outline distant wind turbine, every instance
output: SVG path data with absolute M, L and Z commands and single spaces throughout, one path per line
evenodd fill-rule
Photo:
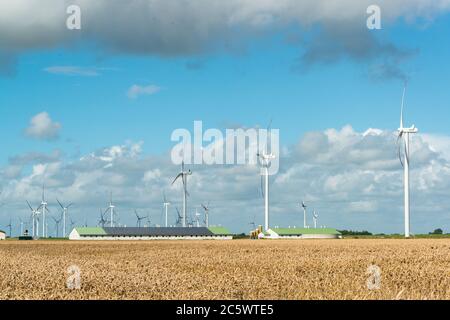
M 66 237 L 66 221 L 68 213 L 68 209 L 74 204 L 72 203 L 68 204 L 70 205 L 64 206 L 57 198 L 57 201 L 63 211 L 62 213 L 63 229 L 63 237 Z
M 314 227 L 316 230 L 317 226 L 318 214 L 316 211 L 317 210 L 314 210 L 313 215 Z
M 193 175 L 191 170 L 185 171 L 184 165 L 184 161 L 183 160 L 181 167 L 181 171 L 175 178 L 172 183 L 172 185 L 180 178 L 182 179 L 183 187 L 183 200 L 182 223 L 182 227 L 186 227 L 187 223 L 187 213 L 186 215 L 187 209 L 187 197 L 189 194 L 187 190 L 187 179 L 189 175 Z
M 303 208 L 304 222 L 304 228 L 307 228 L 307 224 L 306 211 L 307 207 L 304 201 L 302 201 L 301 206 Z

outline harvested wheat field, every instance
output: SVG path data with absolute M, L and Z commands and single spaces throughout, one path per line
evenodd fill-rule
M 0 299 L 450 299 L 450 239 L 380 240 L 349 239 L 345 240 L 309 240 L 254 241 L 248 240 L 212 241 L 86 242 L 52 241 L 39 241 L 29 242 L 5 241 L 0 243 Z M 75 264 L 81 271 L 81 288 L 73 290 L 67 288 L 68 268 Z M 367 273 L 370 265 L 377 265 L 381 271 L 379 289 L 368 290 L 367 283 L 372 274 Z

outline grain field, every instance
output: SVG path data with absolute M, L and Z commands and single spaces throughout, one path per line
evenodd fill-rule
M 0 299 L 450 299 L 450 239 L 423 239 L 405 240 L 383 239 L 378 240 L 360 239 L 338 240 L 305 240 L 258 241 L 244 240 L 222 241 L 164 241 L 132 242 L 8 241 L 0 242 Z M 69 289 L 70 285 L 76 269 L 80 270 L 80 289 Z

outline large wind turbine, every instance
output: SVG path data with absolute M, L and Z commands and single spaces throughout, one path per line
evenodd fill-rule
M 272 153 L 268 153 L 268 140 L 267 138 L 265 149 L 263 153 L 257 153 L 258 158 L 260 158 L 260 162 L 263 169 L 263 175 L 265 179 L 264 182 L 264 193 L 265 213 L 265 228 L 266 232 L 270 227 L 269 214 L 269 170 L 271 163 L 272 160 L 275 159 L 275 155 Z
M 46 216 L 46 212 L 49 212 L 50 214 L 50 211 L 47 206 L 48 204 L 45 199 L 45 185 L 43 185 L 42 188 L 42 198 L 40 206 L 41 209 L 42 207 L 42 235 L 44 238 L 48 236 L 46 230 L 47 232 Z
M 63 237 L 66 237 L 66 222 L 68 211 L 68 209 L 74 204 L 72 203 L 68 204 L 70 205 L 65 206 L 57 199 L 58 204 L 59 204 L 63 211 L 62 213 L 63 227 Z
M 181 171 L 175 178 L 172 183 L 172 185 L 180 178 L 182 179 L 183 187 L 183 201 L 182 222 L 182 227 L 186 227 L 187 223 L 186 224 L 187 218 L 187 213 L 186 215 L 187 207 L 187 197 L 189 194 L 187 190 L 187 176 L 192 175 L 192 171 L 191 170 L 185 171 L 184 165 L 184 161 L 183 160 L 181 167 Z
M 409 179 L 410 175 L 409 171 L 410 159 L 410 134 L 418 133 L 418 129 L 413 124 L 411 127 L 407 128 L 404 127 L 403 118 L 404 104 L 406 89 L 406 85 L 403 90 L 402 100 L 401 107 L 400 126 L 398 130 L 398 142 L 402 141 L 404 149 L 404 160 L 402 160 L 401 153 L 402 144 L 399 144 L 399 158 L 402 165 L 404 169 L 404 208 L 405 230 L 405 237 L 408 238 L 410 237 L 410 184 Z

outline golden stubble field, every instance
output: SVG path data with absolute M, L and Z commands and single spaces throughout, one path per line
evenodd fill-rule
M 8 241 L 0 242 L 0 299 L 450 299 L 450 239 L 378 240 L 347 239 L 341 240 L 307 240 L 255 241 L 250 240 L 216 241 L 89 242 L 43 241 L 28 242 Z M 68 277 L 67 268 L 75 264 L 81 271 L 81 290 L 68 290 L 66 283 Z M 367 289 L 368 269 L 370 265 L 376 265 L 381 269 L 380 290 Z

